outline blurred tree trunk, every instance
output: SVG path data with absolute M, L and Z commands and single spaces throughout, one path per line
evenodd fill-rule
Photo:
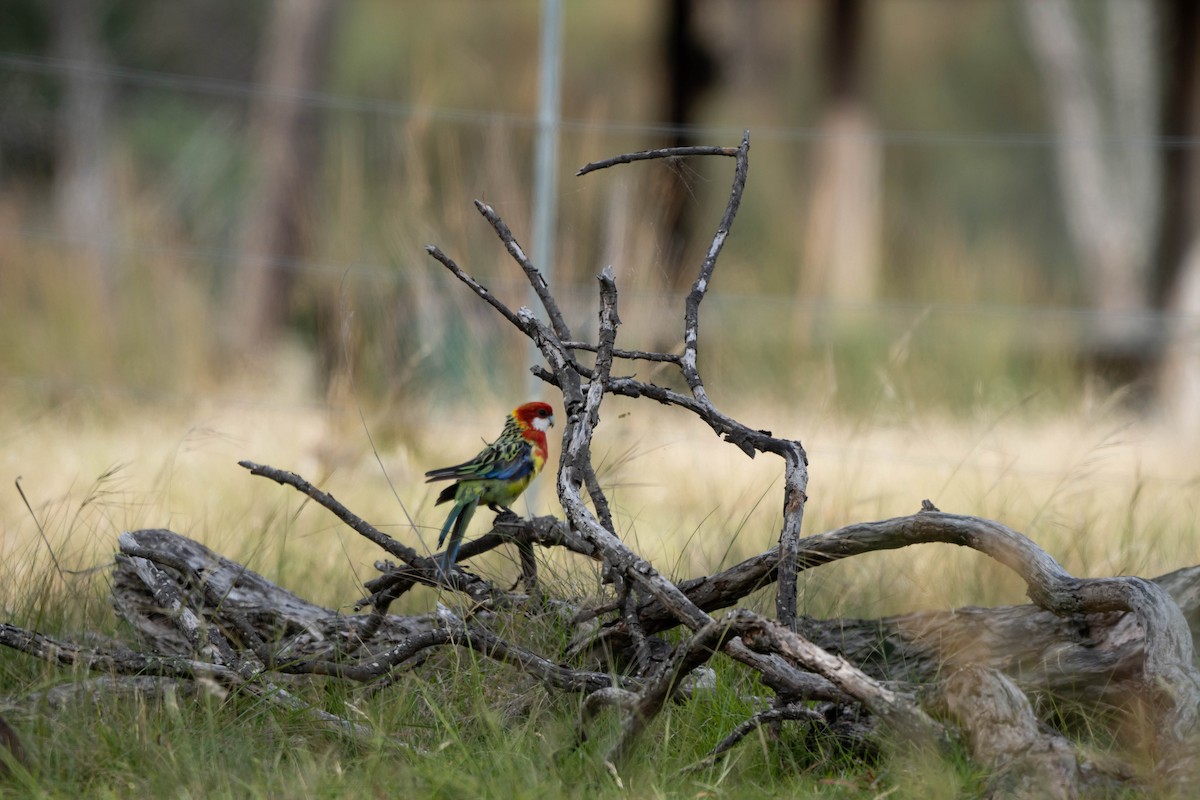
M 229 287 L 237 344 L 247 350 L 265 345 L 275 338 L 286 321 L 297 274 L 296 264 L 308 254 L 314 222 L 313 195 L 319 153 L 318 110 L 300 96 L 321 87 L 329 59 L 337 0 L 275 0 L 257 78 L 264 91 L 252 111 L 251 124 L 256 175 L 244 217 L 238 269 Z
M 802 296 L 827 298 L 837 304 L 856 304 L 870 301 L 876 295 L 880 265 L 880 200 L 881 152 L 862 84 L 866 5 L 860 0 L 824 0 L 823 70 L 824 100 L 814 152 L 813 185 L 805 229 L 803 267 L 797 287 Z
M 1093 366 L 1120 383 L 1143 377 L 1154 359 L 1155 332 L 1146 323 L 1149 300 L 1148 270 L 1158 201 L 1158 178 L 1153 141 L 1158 99 L 1153 40 L 1154 14 L 1149 0 L 1107 0 L 1103 7 L 1108 69 L 1102 71 L 1093 65 L 1093 53 L 1069 0 L 1024 0 L 1022 5 L 1030 46 L 1043 75 L 1050 115 L 1055 128 L 1058 171 L 1068 229 L 1081 260 L 1085 285 L 1092 307 L 1101 312 L 1086 341 Z
M 716 62 L 711 50 L 695 28 L 697 0 L 669 0 L 667 17 L 663 32 L 663 48 L 666 78 L 668 121 L 676 130 L 672 133 L 666 146 L 674 147 L 698 144 L 690 133 L 680 129 L 695 124 L 700 100 L 716 81 Z M 693 231 L 692 212 L 693 201 L 692 190 L 684 176 L 671 171 L 661 187 L 662 229 L 660 247 L 669 285 L 676 288 L 684 287 L 692 279 L 694 271 L 684 260 Z
M 54 47 L 57 55 L 69 64 L 64 74 L 63 96 L 59 112 L 55 198 L 57 223 L 63 239 L 75 247 L 75 256 L 86 271 L 86 280 L 102 323 L 110 328 L 115 318 L 114 301 L 116 260 L 113 253 L 113 222 L 110 213 L 113 184 L 107 155 L 108 137 L 108 111 L 112 94 L 111 78 L 100 70 L 105 60 L 101 36 L 103 1 L 99 0 L 55 0 L 53 17 Z
M 1172 426 L 1191 437 L 1200 434 L 1200 155 L 1194 146 L 1167 146 L 1162 149 L 1162 221 L 1159 238 L 1155 288 L 1155 304 L 1171 312 L 1172 323 L 1159 376 L 1159 402 Z M 1168 43 L 1165 52 L 1163 134 L 1170 138 L 1193 139 L 1200 136 L 1200 5 L 1193 0 L 1168 0 L 1164 4 L 1163 29 Z

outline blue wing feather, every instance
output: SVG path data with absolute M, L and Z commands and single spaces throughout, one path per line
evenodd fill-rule
M 490 445 L 469 461 L 457 465 L 436 469 L 425 473 L 428 482 L 443 480 L 483 480 L 498 479 L 503 480 L 521 477 L 529 473 L 533 467 L 531 445 L 522 439 L 519 443 L 495 443 Z
M 484 476 L 488 479 L 510 480 L 524 477 L 532 472 L 534 464 L 530 452 L 530 448 L 525 447 L 521 457 L 503 466 L 499 465 L 491 472 Z

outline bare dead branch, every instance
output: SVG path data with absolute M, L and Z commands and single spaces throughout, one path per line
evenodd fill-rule
M 332 676 L 362 682 L 369 682 L 386 676 L 394 669 L 426 649 L 444 645 L 460 646 L 496 661 L 510 665 L 535 678 L 548 688 L 573 693 L 590 693 L 614 685 L 608 674 L 572 669 L 554 663 L 530 650 L 510 643 L 481 627 L 459 622 L 448 626 L 418 633 L 385 652 L 353 662 L 343 662 L 328 660 L 302 660 L 278 665 L 279 670 L 293 674 L 312 674 Z
M 227 667 L 192 658 L 149 655 L 126 649 L 106 649 L 86 647 L 24 629 L 9 623 L 0 623 L 0 644 L 55 665 L 72 668 L 77 667 L 126 675 L 143 674 L 185 679 L 210 678 L 231 682 L 239 681 L 239 675 Z
M 626 350 L 615 347 L 612 352 L 614 357 L 630 360 L 644 360 L 679 364 L 681 356 L 677 354 L 634 350 Z M 598 345 L 577 341 L 567 341 L 562 344 L 567 348 L 594 352 L 598 349 Z
M 437 247 L 433 245 L 427 245 L 425 249 L 428 254 L 443 265 L 456 277 L 470 288 L 478 296 L 490 305 L 522 332 L 529 334 L 526 324 L 510 309 L 481 284 L 459 267 L 459 265 Z
M 238 464 L 254 475 L 266 477 L 282 485 L 289 486 L 306 495 L 327 509 L 351 528 L 385 551 L 412 566 L 431 559 L 423 559 L 418 552 L 379 530 L 352 512 L 329 494 L 320 490 L 296 473 L 260 464 L 247 460 L 241 460 Z
M 736 633 L 731 626 L 732 618 L 726 619 L 708 624 L 695 633 L 684 646 L 677 649 L 673 660 L 663 664 L 658 673 L 638 696 L 636 702 L 629 711 L 620 736 L 605 760 L 618 765 L 624 762 L 637 738 L 647 724 L 663 707 L 674 694 L 683 678 L 697 667 L 709 660 Z
M 688 772 L 710 767 L 748 735 L 764 725 L 769 725 L 785 721 L 805 721 L 816 724 L 824 723 L 823 715 L 804 704 L 789 704 L 760 711 L 741 723 L 707 753 L 703 759 L 687 769 Z
M 586 395 L 586 412 L 591 431 L 599 424 L 599 407 L 603 400 L 604 388 L 612 367 L 617 327 L 620 323 L 617 307 L 617 291 L 612 267 L 607 265 L 598 277 L 600 308 L 599 343 L 597 350 L 590 383 Z M 611 533 L 616 534 L 607 500 L 601 488 L 591 462 L 591 432 L 580 438 L 574 468 L 582 477 L 592 502 L 595 515 L 601 526 Z
M 462 563 L 508 542 L 528 542 L 545 547 L 560 547 L 589 558 L 598 558 L 596 548 L 574 533 L 565 522 L 549 515 L 527 519 L 508 512 L 502 512 L 494 519 L 492 531 L 462 544 L 456 563 Z M 406 570 L 388 562 L 377 562 L 376 567 L 385 574 L 367 581 L 364 586 L 371 594 L 356 601 L 356 610 L 371 604 L 382 615 L 392 602 L 414 585 L 414 580 Z M 509 594 L 509 605 L 520 605 L 524 596 Z M 364 632 L 363 637 L 369 638 L 369 634 Z
M 685 301 L 684 330 L 684 349 L 680 363 L 682 373 L 695 398 L 703 404 L 710 405 L 698 368 L 699 326 L 699 307 L 707 293 L 719 256 L 727 239 L 740 204 L 748 173 L 749 134 L 747 130 L 736 153 L 735 176 L 727 205 L 701 266 L 699 274 Z
M 634 655 L 634 675 L 643 675 L 651 666 L 653 659 L 653 651 L 637 617 L 637 594 L 621 572 L 613 571 L 611 578 L 617 597 L 616 604 L 619 608 L 631 641 Z
M 913 698 L 906 697 L 883 686 L 842 658 L 829 654 L 788 628 L 754 613 L 744 610 L 733 613 L 730 623 L 752 649 L 780 654 L 805 668 L 820 674 L 859 701 L 895 734 L 897 742 L 921 748 L 930 746 L 943 747 L 948 741 L 945 729 L 925 713 Z
M 518 582 L 511 588 L 515 589 L 517 585 L 522 585 L 529 594 L 537 594 L 540 590 L 538 579 L 538 574 L 536 556 L 532 539 L 528 537 L 522 537 L 517 540 L 517 545 L 520 570 Z
M 560 342 L 568 341 L 572 338 L 571 333 L 544 276 L 528 258 L 508 226 L 492 207 L 476 199 L 474 203 L 476 208 L 492 226 L 511 256 L 521 267 L 534 291 L 546 312 L 554 332 Z M 550 259 L 552 254 L 542 254 L 543 258 Z
M 697 608 L 669 581 L 662 576 L 647 562 L 632 553 L 614 533 L 603 526 L 584 504 L 578 488 L 582 478 L 577 474 L 581 454 L 587 452 L 594 428 L 599 423 L 599 410 L 612 361 L 611 353 L 619 320 L 617 316 L 615 286 L 608 290 L 612 280 L 611 271 L 601 276 L 600 345 L 597 351 L 596 363 L 583 406 L 574 409 L 568 408 L 557 484 L 560 501 L 573 528 L 578 531 L 602 553 L 606 562 L 657 597 L 691 628 L 699 629 L 712 620 Z
M 577 171 L 576 176 L 582 176 L 591 172 L 621 164 L 625 164 L 643 160 L 658 159 L 676 159 L 686 157 L 712 155 L 734 157 L 738 155 L 738 148 L 714 146 L 684 146 L 649 150 L 625 154 L 589 163 Z
M 267 477 L 283 485 L 291 486 L 311 498 L 331 512 L 358 533 L 406 563 L 406 568 L 397 573 L 400 577 L 429 585 L 445 585 L 465 594 L 477 603 L 493 606 L 503 606 L 524 602 L 528 596 L 508 594 L 487 581 L 456 568 L 447 574 L 443 573 L 438 560 L 421 556 L 413 549 L 397 541 L 360 518 L 327 493 L 323 492 L 295 473 L 248 461 L 242 461 L 238 463 L 253 474 Z

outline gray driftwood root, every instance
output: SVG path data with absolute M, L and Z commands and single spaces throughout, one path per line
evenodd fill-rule
M 938 683 L 928 703 L 931 707 L 953 721 L 962 732 L 968 750 L 977 763 L 991 771 L 984 793 L 986 798 L 1024 800 L 1070 800 L 1085 794 L 1107 793 L 1135 781 L 1132 771 L 1114 762 L 1100 762 L 1083 756 L 1069 740 L 1038 722 L 1028 698 L 1011 680 L 996 670 L 975 666 L 953 670 Z

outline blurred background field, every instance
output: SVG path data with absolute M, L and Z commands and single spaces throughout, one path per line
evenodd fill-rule
M 19 479 L 33 512 L 14 488 L 0 490 L 0 598 L 9 617 L 24 618 L 47 596 L 91 596 L 80 619 L 104 614 L 105 574 L 58 574 L 106 563 L 121 529 L 164 526 L 199 539 L 315 601 L 349 609 L 379 554 L 315 505 L 236 466 L 242 457 L 300 472 L 378 526 L 419 549 L 431 549 L 443 517 L 421 479 L 424 470 L 469 457 L 532 392 L 527 344 L 423 252 L 434 242 L 513 307 L 531 302 L 527 286 L 470 200 L 491 203 L 551 275 L 551 286 L 581 339 L 595 332 L 594 274 L 611 263 L 621 291 L 621 346 L 672 349 L 680 344 L 683 298 L 729 193 L 731 159 L 633 164 L 575 179 L 583 163 L 624 152 L 681 143 L 736 145 L 748 128 L 752 143 L 746 196 L 702 311 L 702 368 L 715 403 L 743 421 L 803 440 L 812 459 L 807 531 L 913 512 L 926 497 L 945 510 L 994 518 L 1030 535 L 1076 575 L 1157 574 L 1200 561 L 1196 522 L 1200 483 L 1200 301 L 1197 297 L 1199 25 L 1191 1 L 1046 2 L 1050 19 L 1017 0 L 914 0 L 571 2 L 564 6 L 553 253 L 532 251 L 534 154 L 538 133 L 540 3 L 463 0 L 156 3 L 152 0 L 5 0 L 0 22 L 0 487 Z M 595 450 L 624 539 L 671 574 L 691 577 L 764 550 L 779 533 L 781 465 L 745 457 L 691 418 L 649 402 L 608 402 Z M 1023 601 L 1022 589 L 1006 571 L 972 554 L 929 545 L 821 568 L 802 581 L 802 606 L 811 615 L 875 615 L 921 608 Z M 547 566 L 572 591 L 598 591 L 593 568 L 555 560 Z M 544 479 L 529 509 L 555 513 L 552 482 Z M 498 552 L 479 568 L 506 577 L 515 567 Z M 400 610 L 429 609 L 434 594 L 416 592 Z M 1073 54 L 1077 92 L 1061 90 Z

